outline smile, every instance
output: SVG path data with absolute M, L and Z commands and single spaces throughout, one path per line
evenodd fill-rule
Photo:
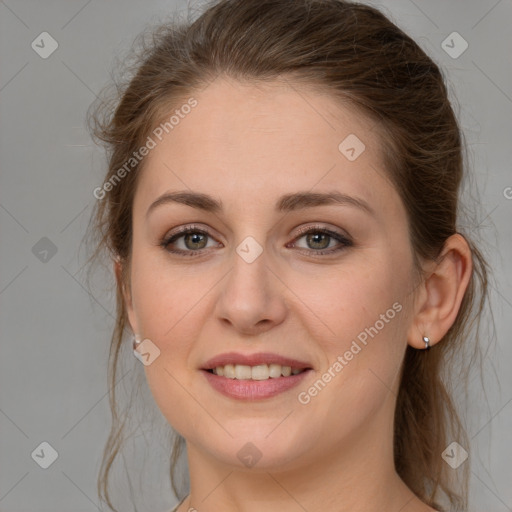
M 285 392 L 298 385 L 313 369 L 308 363 L 275 354 L 266 353 L 252 354 L 228 353 L 216 356 L 205 363 L 201 370 L 211 388 L 223 395 L 230 398 L 249 401 L 267 399 Z

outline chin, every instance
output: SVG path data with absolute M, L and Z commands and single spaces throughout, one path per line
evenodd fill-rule
M 239 469 L 256 471 L 260 470 L 271 471 L 283 470 L 296 467 L 300 460 L 306 460 L 308 451 L 312 450 L 318 441 L 317 436 L 308 436 L 305 428 L 300 429 L 296 425 L 294 431 L 290 431 L 290 420 L 286 419 L 281 426 L 276 427 L 283 418 L 259 421 L 244 419 L 226 424 L 227 431 L 234 434 L 232 438 L 223 433 L 216 436 L 204 435 L 196 441 L 217 460 L 229 466 L 233 466 Z M 286 427 L 279 431 L 287 423 Z

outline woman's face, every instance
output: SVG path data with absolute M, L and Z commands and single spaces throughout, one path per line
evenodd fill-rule
M 231 466 L 273 468 L 298 467 L 342 453 L 390 453 L 393 414 L 400 366 L 411 329 L 407 314 L 413 288 L 413 265 L 405 211 L 399 196 L 386 177 L 375 125 L 356 109 L 341 105 L 331 97 L 299 87 L 274 84 L 260 87 L 219 79 L 193 96 L 198 105 L 180 110 L 179 122 L 162 135 L 147 157 L 134 199 L 132 260 L 127 300 L 130 323 L 134 332 L 151 341 L 145 372 L 153 395 L 166 420 L 187 439 L 189 451 Z M 190 233 L 177 233 L 190 226 Z M 220 367 L 218 376 L 210 369 Z

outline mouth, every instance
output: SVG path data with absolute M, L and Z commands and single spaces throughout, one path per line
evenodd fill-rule
M 294 387 L 313 370 L 312 366 L 306 363 L 274 354 L 256 354 L 248 356 L 240 354 L 230 353 L 215 357 L 206 363 L 201 369 L 211 387 L 225 396 L 241 400 L 258 400 L 273 397 Z

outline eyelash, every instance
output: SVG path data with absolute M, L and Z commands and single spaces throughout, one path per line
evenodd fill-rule
M 333 254 L 344 250 L 349 247 L 353 246 L 353 242 L 341 234 L 320 226 L 310 226 L 300 230 L 299 235 L 292 241 L 295 242 L 306 235 L 314 233 L 323 233 L 336 240 L 343 245 L 326 250 L 300 249 L 299 250 L 307 252 L 308 255 L 320 256 L 328 254 Z M 197 233 L 213 238 L 207 231 L 193 225 L 182 227 L 179 231 L 168 237 L 164 237 L 159 244 L 167 252 L 188 257 L 194 257 L 202 255 L 206 249 L 196 250 L 189 250 L 185 251 L 181 250 L 172 250 L 167 247 L 186 234 Z

